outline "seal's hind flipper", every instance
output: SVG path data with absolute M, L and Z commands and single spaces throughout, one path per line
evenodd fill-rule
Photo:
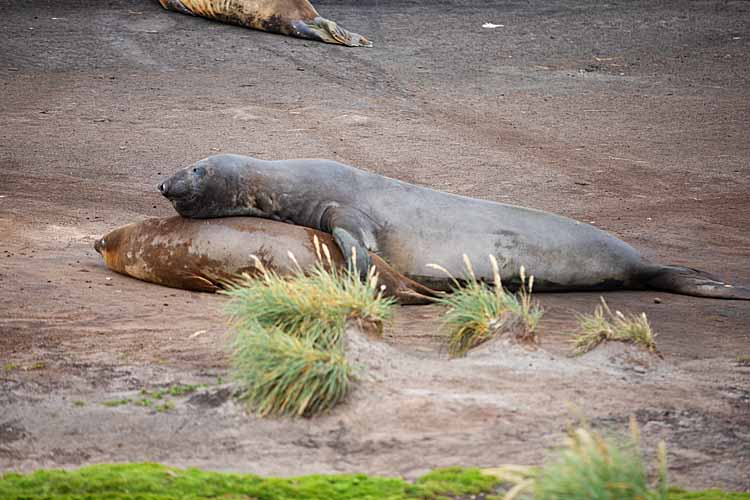
M 644 282 L 649 288 L 693 296 L 712 298 L 743 300 L 750 300 L 750 288 L 728 284 L 704 272 L 694 269 L 678 266 L 660 266 L 653 275 L 647 278 Z
M 403 275 L 390 266 L 386 261 L 376 254 L 371 253 L 370 257 L 373 265 L 376 269 L 379 279 L 378 283 L 385 286 L 384 291 L 385 295 L 395 297 L 401 305 L 421 305 L 434 303 L 437 298 L 441 296 L 441 293 L 423 285 Z
M 212 281 L 202 276 L 194 274 L 186 275 L 181 277 L 181 284 L 177 287 L 189 290 L 213 293 L 217 292 L 220 287 Z
M 328 43 L 345 45 L 352 47 L 372 47 L 372 42 L 363 36 L 345 29 L 341 27 L 335 22 L 322 17 L 316 17 L 313 22 L 295 21 L 292 24 L 297 31 L 296 35 L 300 37 L 316 40 Z

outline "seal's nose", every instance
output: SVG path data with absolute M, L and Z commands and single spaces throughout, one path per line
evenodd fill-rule
M 100 254 L 102 254 L 102 250 L 104 246 L 104 240 L 103 238 L 101 239 L 97 239 L 95 242 L 94 247 L 96 251 Z
M 168 191 L 166 182 L 163 182 L 159 184 L 158 188 L 159 190 L 162 195 L 166 195 Z

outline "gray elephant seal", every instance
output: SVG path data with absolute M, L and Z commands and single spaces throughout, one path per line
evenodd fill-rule
M 266 161 L 239 155 L 215 155 L 181 170 L 158 187 L 182 216 L 197 218 L 252 216 L 282 221 L 330 232 L 349 263 L 353 262 L 355 248 L 357 268 L 363 273 L 369 266 L 368 250 L 379 254 L 397 271 L 426 286 L 444 290 L 450 288 L 451 280 L 427 264 L 440 264 L 456 277 L 464 274 L 463 254 L 469 256 L 477 277 L 492 282 L 492 272 L 488 254 L 494 254 L 500 263 L 503 283 L 517 283 L 521 265 L 535 277 L 535 290 L 557 291 L 649 288 L 702 297 L 750 300 L 750 288 L 729 285 L 703 272 L 685 267 L 657 265 L 643 258 L 635 249 L 612 235 L 590 225 L 557 215 L 522 207 L 463 197 L 420 187 L 328 160 L 298 160 Z

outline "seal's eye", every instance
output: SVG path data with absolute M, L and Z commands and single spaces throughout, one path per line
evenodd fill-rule
M 206 175 L 206 169 L 203 167 L 195 167 L 191 170 L 193 174 L 198 177 L 202 177 Z
M 106 246 L 106 241 L 103 237 L 101 240 L 100 238 L 100 246 L 103 248 L 107 247 Z

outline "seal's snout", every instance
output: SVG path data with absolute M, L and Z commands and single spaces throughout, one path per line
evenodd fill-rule
M 158 189 L 162 195 L 167 196 L 168 192 L 168 189 L 167 182 L 163 182 L 159 184 Z
M 104 238 L 102 238 L 96 240 L 94 246 L 95 250 L 100 254 L 102 254 L 102 250 L 104 249 L 106 243 Z

